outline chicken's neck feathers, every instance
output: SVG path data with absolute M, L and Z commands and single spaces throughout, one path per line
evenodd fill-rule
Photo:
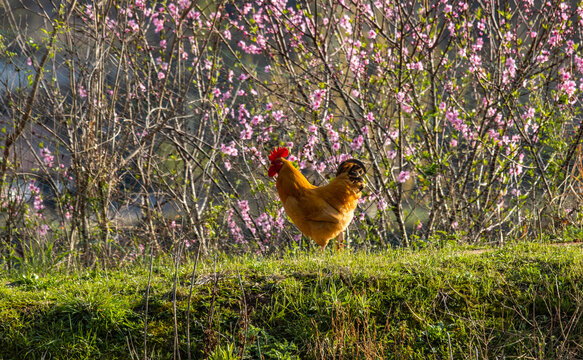
M 276 182 L 276 186 L 281 199 L 284 203 L 287 196 L 298 196 L 307 190 L 315 188 L 315 186 L 310 183 L 301 172 L 292 165 L 292 163 L 282 158 L 283 162 L 283 165 L 278 174 L 278 177 Z

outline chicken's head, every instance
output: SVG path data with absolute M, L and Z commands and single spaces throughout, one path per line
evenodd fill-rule
M 280 170 L 283 165 L 282 157 L 283 159 L 289 155 L 289 150 L 284 147 L 277 147 L 279 148 L 274 148 L 269 156 L 271 163 L 268 173 L 269 177 L 275 176 Z

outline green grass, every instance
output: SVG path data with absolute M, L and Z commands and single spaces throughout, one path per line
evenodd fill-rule
M 194 262 L 180 264 L 176 297 L 173 292 L 174 266 L 167 260 L 158 260 L 154 264 L 148 302 L 146 347 L 148 358 L 166 359 L 173 358 L 175 341 L 182 360 L 187 358 L 187 308 L 190 298 L 191 310 L 190 318 L 191 358 L 227 359 L 231 358 L 264 359 L 356 359 L 492 359 L 496 358 L 583 359 L 583 253 L 580 245 L 554 246 L 539 244 L 516 244 L 477 254 L 461 248 L 416 251 L 392 250 L 383 253 L 299 254 L 279 258 L 237 257 L 205 258 L 199 262 L 192 297 L 188 298 Z M 132 359 L 144 359 L 145 296 L 148 279 L 148 265 L 137 265 L 109 271 L 48 272 L 41 274 L 4 274 L 0 279 L 0 359 Z M 177 305 L 177 338 L 174 330 L 173 297 Z

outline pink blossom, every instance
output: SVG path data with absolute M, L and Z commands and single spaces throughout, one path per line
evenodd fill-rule
M 572 97 L 576 91 L 577 89 L 577 87 L 575 81 L 571 80 L 567 80 L 569 81 L 566 81 L 560 85 L 561 90 L 563 90 L 566 94 L 568 97 Z
M 568 40 L 567 43 L 567 52 L 566 50 L 567 55 L 572 55 L 574 53 L 575 49 L 575 44 L 572 40 Z
M 39 226 L 37 230 L 39 236 L 43 236 L 47 235 L 48 231 L 50 228 L 47 224 L 43 224 Z
M 32 194 L 38 194 L 40 193 L 40 189 L 39 187 L 35 185 L 35 181 L 33 180 L 32 179 L 28 186 L 29 190 Z
M 521 195 L 521 191 L 518 189 L 515 188 L 511 190 L 511 194 L 516 197 L 519 197 Z
M 275 121 L 276 119 L 276 121 L 281 124 L 282 123 L 284 119 L 284 115 L 282 110 L 278 110 L 273 112 L 272 111 L 271 115 Z
M 54 156 L 49 149 L 45 148 L 40 149 L 40 153 L 44 163 L 48 165 L 48 167 L 52 167 L 53 166 Z
M 417 70 L 421 71 L 424 69 L 423 64 L 420 60 L 419 62 L 414 62 L 407 64 L 407 68 L 411 70 Z
M 256 218 L 255 223 L 261 228 L 263 232 L 267 234 L 271 231 L 272 227 L 273 219 L 270 215 L 264 212 L 260 216 Z
M 551 46 L 551 47 L 555 47 L 559 46 L 561 41 L 562 41 L 562 34 L 557 29 L 553 29 L 551 32 L 551 35 L 548 41 Z
M 481 66 L 481 57 L 479 55 L 473 54 L 470 57 L 470 61 L 473 66 L 477 67 Z
M 344 29 L 347 34 L 352 34 L 352 25 L 350 21 L 350 17 L 349 16 L 345 14 L 340 20 L 339 22 L 340 26 Z
M 375 39 L 377 35 L 377 34 L 374 30 L 370 30 L 368 33 L 368 38 L 371 39 Z
M 264 119 L 262 115 L 255 115 L 252 119 L 251 121 L 252 125 L 256 126 L 257 125 L 264 122 Z
M 408 171 L 401 171 L 398 176 L 397 179 L 397 180 L 399 183 L 403 183 L 410 179 L 410 172 Z
M 512 57 L 508 57 L 505 62 L 506 69 L 504 70 L 503 75 L 503 82 L 504 84 L 508 84 L 510 79 L 513 79 L 516 75 L 516 65 L 515 61 Z
M 167 76 L 163 73 L 165 72 L 159 71 L 157 75 L 158 79 L 161 80 L 165 78 Z
M 449 34 L 450 36 L 455 37 L 456 35 L 455 28 L 456 30 L 455 23 L 450 21 L 449 23 L 448 21 L 448 26 Z
M 561 76 L 561 80 L 564 81 L 569 80 L 571 78 L 571 74 L 567 71 L 565 69 L 561 69 L 559 72 L 560 76 Z
M 260 47 L 259 47 L 254 44 L 250 44 L 248 45 L 242 40 L 238 42 L 238 46 L 245 52 L 249 54 L 261 54 L 262 51 Z
M 161 32 L 164 28 L 164 20 L 157 17 L 153 17 L 152 20 L 152 22 L 155 27 L 155 32 L 157 33 Z
M 360 135 L 354 139 L 351 145 L 352 150 L 356 151 L 360 149 L 362 146 L 364 142 L 364 137 L 361 135 Z
M 249 204 L 247 200 L 241 200 L 237 201 L 237 203 L 241 211 L 241 216 L 247 227 L 252 233 L 254 236 L 256 232 L 256 229 L 253 223 L 249 214 L 250 209 Z
M 446 111 L 446 118 L 458 131 L 461 126 L 462 122 L 462 121 L 459 117 L 459 112 L 455 109 L 451 110 Z
M 81 98 L 86 98 L 87 96 L 87 91 L 83 85 L 79 85 L 79 94 Z
M 536 110 L 532 107 L 528 107 L 526 112 L 522 115 L 522 118 L 527 120 L 529 119 L 533 119 L 535 115 Z
M 244 237 L 241 229 L 237 224 L 234 219 L 234 216 L 235 212 L 233 208 L 229 208 L 227 211 L 227 224 L 230 230 L 231 234 L 236 239 L 234 240 L 238 243 L 243 243 L 244 241 Z
M 322 103 L 324 97 L 326 93 L 326 89 L 317 89 L 312 93 L 310 97 L 312 102 L 311 105 L 311 110 L 315 110 L 319 109 Z
M 317 137 L 313 135 L 312 135 L 308 137 L 308 144 L 309 146 L 313 146 L 315 144 L 319 142 L 319 141 L 318 137 Z
M 517 176 L 521 174 L 523 171 L 523 166 L 520 164 L 512 164 L 510 167 L 509 171 L 509 175 L 513 175 Z
M 458 53 L 459 57 L 464 58 L 468 57 L 467 56 L 467 49 L 465 48 L 460 48 L 458 51 Z
M 244 104 L 240 104 L 238 114 L 238 120 L 242 123 L 244 123 L 246 121 L 245 119 L 250 117 L 250 113 L 249 112 L 246 108 L 246 105 Z
M 577 89 L 577 85 L 576 85 L 575 81 L 571 80 L 571 74 L 565 69 L 561 69 L 559 72 L 561 79 L 561 83 L 557 86 L 558 90 L 562 92 L 568 96 L 570 98 L 572 98 L 575 93 Z
M 236 149 L 234 141 L 231 141 L 231 142 L 228 146 L 224 144 L 221 144 L 221 152 L 226 155 L 234 156 L 238 156 L 238 150 Z
M 94 14 L 93 10 L 92 5 L 88 4 L 90 5 L 86 5 L 86 7 L 84 13 L 87 15 L 89 19 L 94 20 Z
M 388 205 L 386 201 L 383 197 L 379 197 L 377 201 L 377 207 L 379 211 L 382 211 L 388 208 Z
M 546 63 L 549 59 L 549 57 L 550 53 L 548 51 L 544 50 L 542 50 L 540 55 L 538 55 L 536 59 L 537 63 L 542 64 Z
M 178 4 L 181 10 L 185 10 L 186 9 L 190 6 L 191 2 L 190 0 L 178 0 Z
M 45 208 L 42 197 L 40 195 L 36 195 L 34 198 L 34 201 L 33 203 L 34 209 L 38 212 Z
M 126 29 L 126 33 L 132 32 L 136 32 L 139 30 L 139 26 L 137 22 L 133 19 L 132 19 L 128 21 L 128 29 Z
M 253 136 L 254 132 L 250 125 L 246 123 L 244 125 L 244 130 L 241 131 L 240 135 L 240 139 L 243 140 L 251 140 L 251 139 Z
M 574 57 L 574 61 L 577 67 L 577 70 L 581 73 L 583 73 L 583 58 L 580 57 L 576 55 Z
M 372 112 L 370 112 L 366 114 L 366 121 L 371 122 L 373 122 L 375 120 L 374 115 Z
M 255 40 L 257 44 L 260 48 L 265 49 L 267 43 L 265 37 L 264 37 L 261 35 L 257 35 L 256 40 Z

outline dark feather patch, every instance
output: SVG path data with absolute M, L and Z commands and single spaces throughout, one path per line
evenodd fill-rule
M 343 173 L 347 173 L 349 179 L 353 184 L 355 186 L 361 191 L 364 186 L 364 181 L 363 177 L 366 173 L 366 169 L 364 165 L 361 161 L 354 159 L 350 159 L 345 161 L 340 164 L 337 171 L 336 176 L 338 176 Z

